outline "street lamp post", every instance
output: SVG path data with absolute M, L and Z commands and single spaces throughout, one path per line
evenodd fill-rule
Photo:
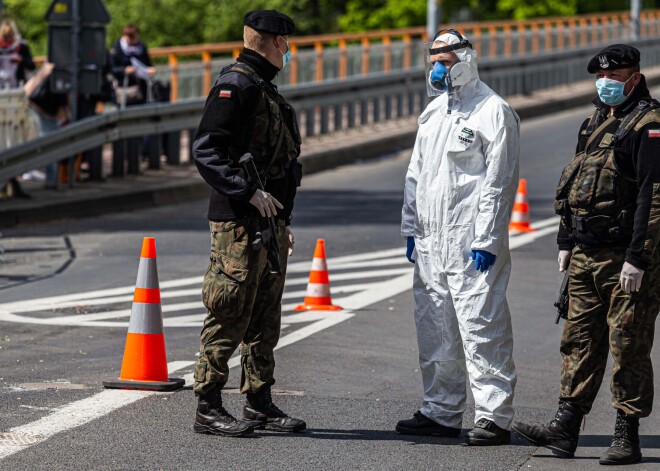
M 442 4 L 442 0 L 427 0 L 427 29 L 429 40 L 432 40 L 439 28 L 441 18 Z
M 640 39 L 640 26 L 641 0 L 631 0 L 630 26 L 630 39 L 635 41 Z

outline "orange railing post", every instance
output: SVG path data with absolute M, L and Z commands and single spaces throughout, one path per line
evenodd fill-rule
M 364 36 L 361 38 L 362 52 L 362 56 L 361 73 L 363 76 L 368 75 L 369 71 L 370 51 L 370 42 L 368 36 Z
M 339 78 L 344 79 L 348 76 L 348 57 L 347 40 L 343 39 L 339 41 L 340 56 L 339 69 Z
M 493 47 L 492 46 L 494 43 L 496 46 L 497 32 L 497 27 L 495 26 L 490 26 L 488 30 L 489 32 L 490 39 L 489 44 L 488 56 L 486 57 L 493 57 L 497 56 L 498 52 L 497 50 L 497 46 Z
M 568 20 L 568 26 L 570 38 L 569 39 L 569 48 L 572 49 L 576 47 L 577 39 L 576 37 L 577 35 L 576 21 L 572 18 Z
M 170 101 L 175 103 L 178 99 L 178 84 L 179 72 L 178 57 L 174 54 L 169 54 L 168 58 L 170 69 L 170 84 L 171 88 L 170 93 Z
M 210 91 L 211 87 L 212 75 L 212 64 L 211 53 L 207 51 L 202 51 L 203 75 L 203 79 L 202 86 L 203 94 L 207 96 Z
M 290 44 L 291 52 L 291 67 L 289 81 L 290 85 L 296 85 L 298 82 L 299 66 L 298 47 L 296 43 Z
M 512 29 L 511 25 L 507 24 L 503 27 L 504 37 L 504 55 L 508 57 L 512 55 Z M 519 34 L 520 32 L 520 24 L 519 26 Z
M 524 55 L 527 48 L 527 39 L 526 35 L 527 29 L 525 23 L 518 23 L 517 27 L 518 39 L 518 55 Z
M 392 57 L 391 44 L 391 39 L 388 35 L 383 38 L 384 50 L 384 57 L 383 72 L 391 72 L 391 61 Z
M 314 49 L 316 54 L 315 67 L 315 80 L 318 82 L 323 81 L 324 75 L 323 52 L 323 44 L 320 40 L 314 43 Z
M 411 57 L 412 53 L 411 46 L 411 34 L 404 34 L 402 39 L 404 44 L 403 67 L 405 69 L 411 69 Z
M 580 26 L 580 46 L 584 46 L 587 44 L 588 22 L 586 18 L 581 18 L 579 22 Z

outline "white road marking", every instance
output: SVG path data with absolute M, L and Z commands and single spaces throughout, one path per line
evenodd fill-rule
M 67 404 L 44 417 L 28 424 L 12 428 L 9 432 L 28 435 L 34 443 L 25 443 L 17 445 L 0 444 L 0 460 L 44 441 L 56 434 L 67 431 L 102 417 L 120 408 L 156 394 L 170 394 L 147 391 L 117 390 L 105 390 L 87 398 Z M 351 318 L 360 310 L 411 289 L 412 268 L 407 268 L 404 274 L 402 269 L 386 270 L 387 276 L 398 275 L 394 278 L 378 283 L 379 289 L 366 289 L 340 299 L 349 310 L 329 313 L 319 312 L 308 312 L 283 316 L 283 322 L 314 322 L 282 337 L 276 348 L 283 348 Z M 536 227 L 543 227 L 535 232 L 512 236 L 511 248 L 514 249 L 528 244 L 557 230 L 550 225 L 557 223 L 557 217 L 540 222 Z M 194 366 L 195 361 L 175 361 L 168 364 L 169 374 Z M 113 290 L 91 292 L 90 299 L 125 294 L 126 287 Z M 199 276 L 195 278 L 162 283 L 160 287 L 177 287 L 200 282 Z M 78 299 L 80 295 L 67 295 L 49 298 L 51 302 L 67 302 Z M 401 248 L 378 252 L 382 258 L 401 254 Z M 342 258 L 338 265 L 343 263 L 349 266 L 359 259 L 356 255 Z M 235 356 L 229 360 L 229 369 L 240 364 L 240 356 Z M 193 383 L 193 372 L 182 376 L 188 386 Z M 372 253 L 365 256 L 363 260 L 376 260 Z M 19 308 L 21 303 L 11 303 Z

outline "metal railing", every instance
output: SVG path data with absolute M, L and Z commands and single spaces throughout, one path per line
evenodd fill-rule
M 291 35 L 290 42 L 292 58 L 289 66 L 280 73 L 277 80 L 280 85 L 340 79 L 396 70 L 407 70 L 423 64 L 422 44 L 429 39 L 424 26 L 403 29 L 297 37 Z M 610 42 L 624 41 L 629 38 L 629 11 L 565 17 L 540 18 L 523 21 L 499 21 L 456 23 L 451 25 L 469 37 L 482 60 L 532 56 L 601 45 Z M 171 100 L 206 96 L 221 68 L 232 62 L 242 49 L 242 42 L 222 43 L 154 48 L 149 50 L 153 59 L 167 59 L 168 64 L 157 66 L 157 78 L 172 83 Z M 642 39 L 660 37 L 660 9 L 642 10 L 640 21 L 640 34 Z
M 166 145 L 159 149 L 160 139 L 151 139 L 157 145 L 149 168 L 159 168 L 161 150 L 168 157 L 168 163 L 178 164 L 181 147 L 181 131 L 187 130 L 191 136 L 200 119 L 204 103 L 204 99 L 194 99 L 170 104 L 150 104 L 109 113 L 84 120 L 47 135 L 0 152 L 0 183 L 31 169 L 40 167 L 78 153 L 109 143 L 113 143 L 112 176 L 122 176 L 128 167 L 128 173 L 139 173 L 139 141 L 142 136 L 167 134 Z M 305 139 L 346 129 L 368 126 L 381 121 L 392 120 L 419 114 L 427 104 L 425 76 L 423 69 L 419 67 L 411 70 L 374 74 L 368 80 L 353 78 L 315 83 L 282 86 L 280 90 L 297 110 L 302 134 Z M 485 60 L 479 66 L 481 79 L 503 96 L 519 95 L 546 88 L 574 83 L 590 77 L 586 70 L 586 62 L 598 52 L 600 48 L 582 48 L 553 54 L 540 54 L 534 57 Z M 660 39 L 632 43 L 642 51 L 642 68 L 660 65 Z

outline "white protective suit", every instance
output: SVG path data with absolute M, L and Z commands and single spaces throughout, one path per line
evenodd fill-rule
M 513 417 L 513 397 L 516 375 L 512 357 L 513 343 L 510 314 L 506 294 L 511 268 L 508 235 L 508 225 L 518 182 L 519 118 L 511 107 L 478 78 L 476 52 L 469 47 L 454 51 L 460 60 L 470 65 L 472 74 L 468 82 L 454 91 L 452 111 L 448 113 L 448 94 L 444 93 L 431 102 L 419 118 L 419 128 L 406 178 L 402 219 L 402 235 L 415 237 L 416 260 L 413 288 L 419 355 L 424 390 L 422 414 L 444 426 L 460 428 L 466 404 L 466 371 L 475 401 L 475 422 L 483 417 L 508 430 Z M 496 262 L 484 273 L 476 270 L 470 251 L 481 249 L 496 255 Z M 459 42 L 453 34 L 444 34 L 438 39 L 450 45 Z

